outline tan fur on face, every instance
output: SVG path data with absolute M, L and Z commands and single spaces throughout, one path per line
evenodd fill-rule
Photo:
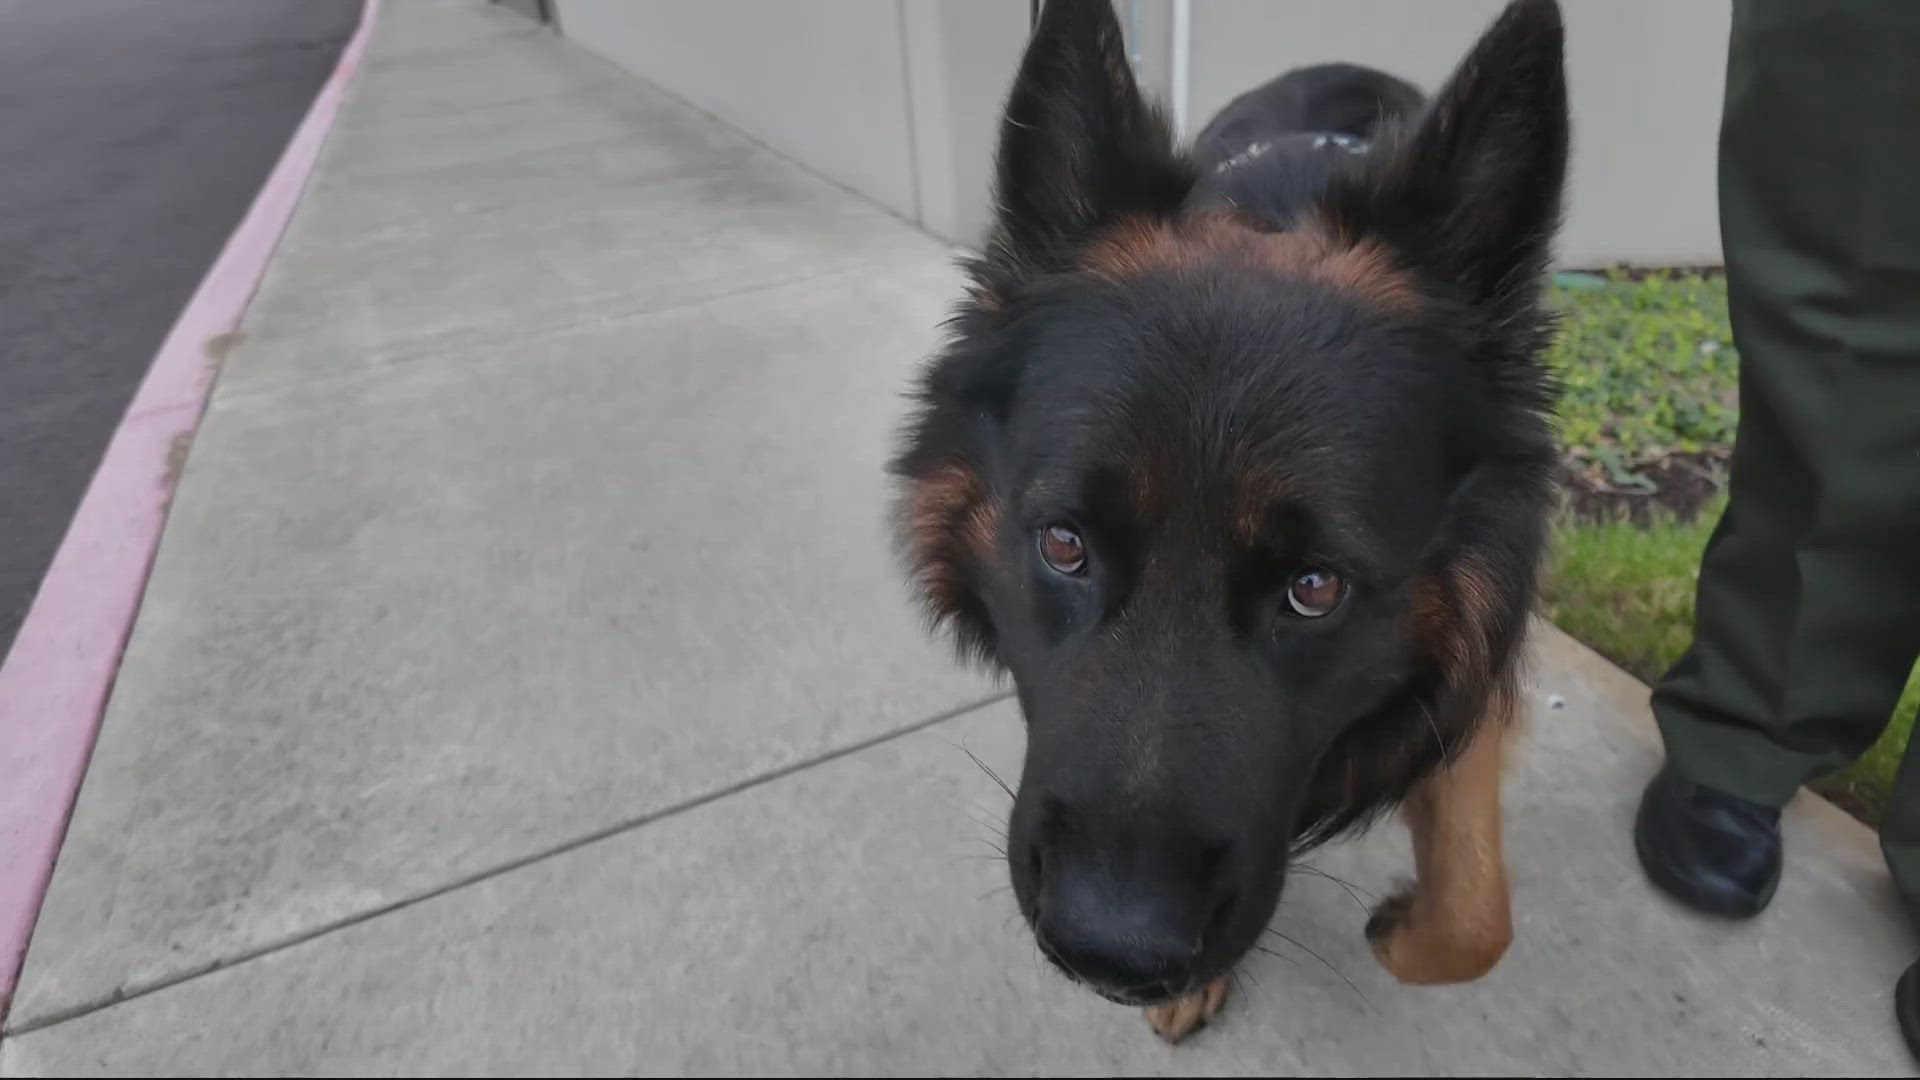
M 1083 264 L 1089 272 L 1116 281 L 1158 270 L 1190 268 L 1210 263 L 1238 261 L 1265 268 L 1284 276 L 1310 280 L 1394 311 L 1407 312 L 1418 307 L 1418 294 L 1411 279 L 1396 267 L 1389 251 L 1374 241 L 1345 241 L 1311 218 L 1296 229 L 1280 233 L 1258 231 L 1230 214 L 1211 212 L 1175 221 L 1129 221 L 1114 228 L 1089 248 Z
M 1268 532 L 1270 510 L 1290 494 L 1296 485 L 1293 474 L 1270 467 L 1242 470 L 1229 515 L 1229 523 L 1233 536 L 1243 544 L 1258 543 Z
M 911 482 L 908 494 L 906 531 L 911 557 L 922 590 L 936 609 L 952 607 L 963 587 L 960 575 L 961 563 L 990 549 L 998 526 L 998 511 L 978 477 L 966 467 L 955 464 L 941 467 Z
M 1415 587 L 1410 614 L 1413 635 L 1441 665 L 1449 679 L 1457 687 L 1487 686 L 1499 680 L 1500 673 L 1494 670 L 1494 628 L 1498 625 L 1502 592 L 1489 567 L 1469 554 Z

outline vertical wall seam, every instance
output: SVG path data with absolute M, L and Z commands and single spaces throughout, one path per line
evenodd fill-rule
M 1184 142 L 1188 137 L 1188 123 L 1191 46 L 1191 0 L 1172 0 L 1171 13 L 1171 44 L 1169 89 L 1170 107 L 1176 139 Z
M 905 124 L 911 197 L 913 201 L 912 219 L 924 229 L 929 228 L 926 218 L 924 185 L 915 116 L 915 103 L 907 26 L 906 0 L 896 0 L 896 25 L 900 59 L 900 73 Z

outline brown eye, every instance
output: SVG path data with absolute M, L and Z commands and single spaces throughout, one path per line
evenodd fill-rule
M 1303 617 L 1318 618 L 1327 615 L 1339 606 L 1345 595 L 1345 583 L 1338 575 L 1324 569 L 1314 569 L 1296 575 L 1288 586 L 1288 602 L 1293 611 Z
M 1040 548 L 1043 559 L 1054 570 L 1062 574 L 1073 575 L 1080 573 L 1085 567 L 1086 559 L 1084 547 L 1081 539 L 1072 529 L 1055 524 L 1043 530 L 1040 536 Z

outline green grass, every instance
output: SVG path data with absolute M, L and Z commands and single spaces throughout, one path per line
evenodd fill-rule
M 1816 789 L 1870 823 L 1877 824 L 1906 747 L 1920 707 L 1920 665 L 1910 677 L 1892 721 L 1880 738 L 1853 766 L 1815 784 Z
M 1681 522 L 1661 513 L 1645 526 L 1622 520 L 1586 523 L 1565 515 L 1557 522 L 1541 595 L 1542 611 L 1554 624 L 1644 681 L 1653 682 L 1677 659 L 1691 641 L 1693 606 L 1699 559 L 1715 515 L 1704 512 L 1695 522 Z
M 1560 430 L 1570 468 L 1607 488 L 1630 491 L 1655 491 L 1655 466 L 1675 455 L 1720 458 L 1730 449 L 1737 415 L 1737 362 L 1727 324 L 1724 280 L 1693 275 L 1653 275 L 1639 281 L 1609 280 L 1598 287 L 1555 289 L 1566 320 L 1552 359 L 1566 388 Z M 1642 680 L 1654 682 L 1690 642 L 1699 557 L 1723 503 L 1717 498 L 1690 521 L 1657 510 L 1638 523 L 1620 515 L 1596 521 L 1564 514 L 1558 522 L 1541 596 L 1543 615 Z M 1920 707 L 1920 666 L 1916 668 L 1890 726 L 1876 745 L 1853 766 L 1815 786 L 1869 823 L 1876 823 Z

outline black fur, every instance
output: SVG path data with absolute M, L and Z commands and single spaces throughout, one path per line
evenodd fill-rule
M 1028 750 L 1007 848 L 1017 898 L 1030 921 L 1045 917 L 1052 883 L 1073 874 L 1109 891 L 1116 910 L 1138 901 L 1205 906 L 1205 949 L 1150 990 L 1092 976 L 1111 995 L 1150 1001 L 1220 974 L 1250 948 L 1273 911 L 1289 857 L 1387 810 L 1472 733 L 1512 673 L 1527 614 L 1551 491 L 1550 382 L 1538 359 L 1552 329 L 1538 294 L 1560 208 L 1568 141 L 1559 11 L 1552 0 L 1518 0 L 1501 16 L 1423 113 L 1416 90 L 1385 75 L 1340 65 L 1291 74 L 1235 102 L 1202 133 L 1197 156 L 1175 152 L 1165 126 L 1138 95 L 1106 0 L 1049 2 L 1009 98 L 997 164 L 999 220 L 943 353 L 930 365 L 893 471 L 903 480 L 901 540 L 934 619 L 952 629 L 964 652 L 1012 674 L 1029 726 Z M 1378 249 L 1409 305 L 1226 252 L 1121 274 L 1086 265 L 1115 229 L 1180 224 L 1226 209 L 1253 235 L 1317 227 L 1341 245 Z M 1351 583 L 1346 604 L 1321 620 L 1293 615 L 1285 596 L 1294 573 L 1330 567 Z M 1041 561 L 1036 537 L 1052 523 L 1068 523 L 1086 542 L 1086 574 L 1065 576 Z M 1328 129 L 1372 140 L 1364 154 L 1312 145 Z M 1247 134 L 1275 149 L 1222 171 Z
M 980 285 L 989 291 L 1015 287 L 1037 275 L 1067 269 L 1080 244 L 1099 230 L 1131 215 L 1156 215 L 1174 207 L 1194 183 L 1192 163 L 1175 152 L 1166 119 L 1140 96 L 1126 60 L 1120 29 L 1106 3 L 1048 3 L 1037 24 L 1005 106 L 996 161 L 996 219 L 986 259 L 972 266 Z

